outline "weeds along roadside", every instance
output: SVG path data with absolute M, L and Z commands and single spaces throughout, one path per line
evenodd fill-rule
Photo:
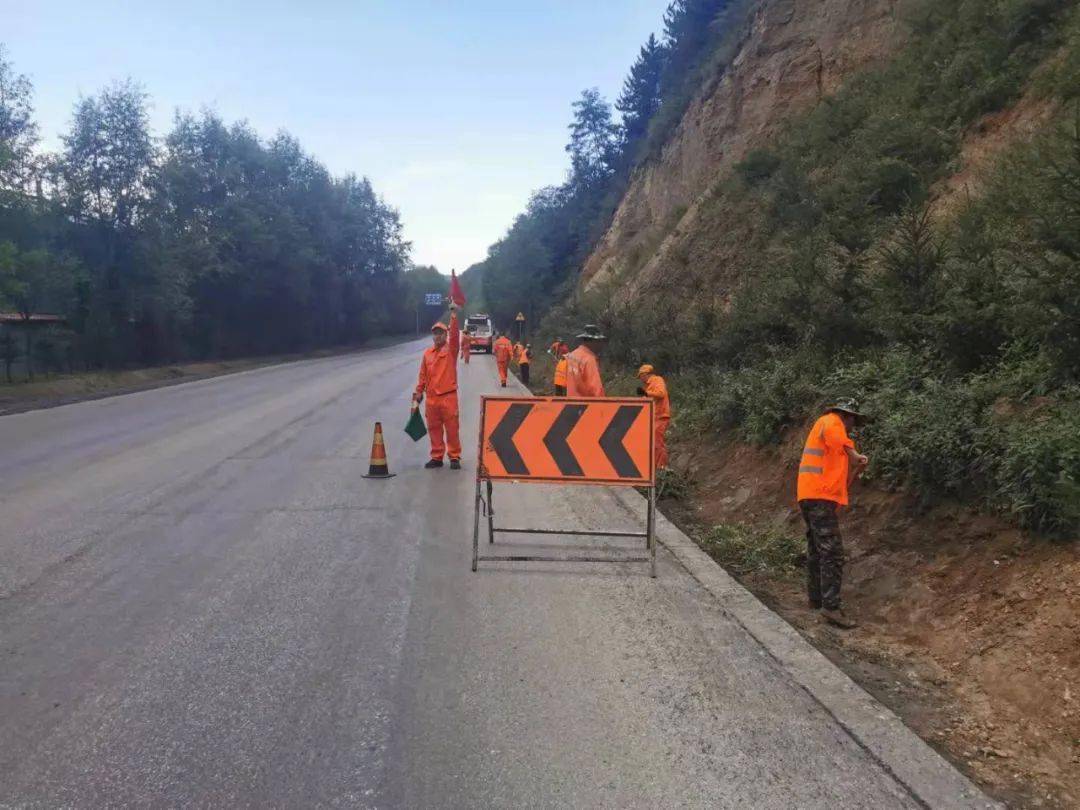
M 629 379 L 622 393 L 633 392 L 632 368 L 650 361 L 668 378 L 675 410 L 674 432 L 693 436 L 732 433 L 750 444 L 777 443 L 788 429 L 801 429 L 832 398 L 854 395 L 876 418 L 859 437 L 874 461 L 868 475 L 887 489 L 905 489 L 924 507 L 945 499 L 970 503 L 1048 537 L 1075 539 L 1080 528 L 1080 197 L 1080 19 L 1076 3 L 1059 0 L 973 1 L 964 4 L 910 4 L 911 45 L 887 66 L 860 76 L 741 163 L 705 203 L 695 229 L 667 265 L 628 302 L 613 289 L 578 294 L 572 304 L 551 312 L 542 333 L 567 335 L 584 320 L 601 321 L 611 338 L 604 376 Z M 942 182 L 957 171 L 964 138 L 982 120 L 1024 97 L 1056 110 L 1041 134 L 1006 151 L 979 185 L 980 193 L 943 212 L 937 206 Z

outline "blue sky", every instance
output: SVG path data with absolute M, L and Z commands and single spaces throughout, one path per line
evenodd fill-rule
M 567 164 L 564 148 L 571 103 L 584 87 L 597 86 L 612 101 L 647 34 L 659 30 L 667 0 L 555 0 L 527 2 L 484 0 L 384 0 L 282 2 L 273 0 L 188 0 L 181 2 L 94 0 L 0 0 L 0 37 L 17 72 L 28 74 L 35 85 L 37 115 L 46 148 L 55 148 L 78 96 L 92 94 L 113 80 L 130 77 L 141 83 L 153 100 L 152 120 L 157 135 L 166 133 L 175 110 L 210 107 L 228 120 L 247 119 L 264 137 L 286 128 L 335 173 L 368 174 L 386 200 L 400 209 L 416 262 L 461 270 L 485 257 L 487 246 L 503 234 L 535 188 L 562 181 Z

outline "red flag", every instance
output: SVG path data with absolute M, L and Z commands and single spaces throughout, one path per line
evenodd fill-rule
M 458 306 L 463 308 L 466 304 L 466 299 L 460 284 L 456 276 L 456 270 L 452 270 L 450 297 L 453 302 Z

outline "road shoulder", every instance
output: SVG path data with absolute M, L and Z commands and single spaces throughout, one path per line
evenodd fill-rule
M 659 541 L 675 558 L 767 652 L 787 674 L 833 717 L 862 748 L 926 807 L 973 808 L 999 808 L 1003 806 L 989 798 L 905 725 L 895 714 L 868 694 L 807 641 L 790 625 L 770 610 L 732 577 L 665 516 L 657 513 L 657 536 Z M 644 511 L 645 501 L 633 490 L 612 491 L 612 496 L 635 513 Z

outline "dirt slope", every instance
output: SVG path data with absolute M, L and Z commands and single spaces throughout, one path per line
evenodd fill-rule
M 841 522 L 848 559 L 844 588 L 846 603 L 862 624 L 849 634 L 827 629 L 807 607 L 802 581 L 762 572 L 740 578 L 924 737 L 995 794 L 1017 807 L 1080 808 L 1080 544 L 1031 539 L 1002 521 L 952 505 L 921 513 L 902 495 L 862 485 Z M 791 502 L 801 437 L 796 430 L 780 448 L 757 449 L 735 444 L 705 445 L 699 440 L 677 443 L 673 457 L 697 484 L 687 503 L 672 506 L 674 516 L 689 528 L 735 523 L 782 529 L 796 539 L 804 530 Z
M 770 137 L 792 115 L 804 111 L 838 88 L 844 79 L 866 66 L 890 57 L 903 43 L 902 27 L 896 23 L 896 0 L 762 0 L 739 32 L 736 54 L 727 70 L 709 81 L 693 101 L 659 159 L 637 169 L 609 229 L 585 265 L 581 281 L 587 290 L 616 276 L 628 283 L 623 294 L 629 295 L 650 277 L 663 271 L 667 253 L 677 241 L 677 232 L 694 231 L 698 206 L 712 186 L 755 145 Z

